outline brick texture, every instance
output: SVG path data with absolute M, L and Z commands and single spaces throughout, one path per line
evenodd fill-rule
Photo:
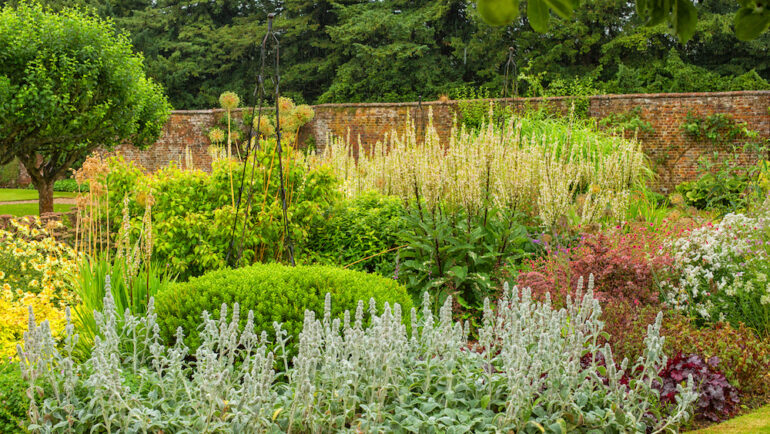
M 714 150 L 709 143 L 691 143 L 680 128 L 689 111 L 700 117 L 715 113 L 729 114 L 765 138 L 770 137 L 770 91 L 744 91 L 738 92 L 670 94 L 603 95 L 591 97 L 588 113 L 591 117 L 602 118 L 614 113 L 624 113 L 641 106 L 641 117 L 653 126 L 655 133 L 640 136 L 643 147 L 659 174 L 659 190 L 667 191 L 680 182 L 695 177 L 698 157 Z M 427 123 L 428 111 L 432 109 L 434 124 L 440 136 L 445 138 L 449 135 L 454 119 L 459 113 L 457 101 L 434 101 L 436 102 L 336 104 L 315 105 L 315 118 L 301 129 L 298 142 L 306 145 L 312 142 L 319 151 L 324 148 L 330 135 L 348 137 L 355 143 L 359 141 L 366 149 L 393 129 L 402 130 L 409 115 L 419 131 Z M 192 155 L 193 165 L 204 170 L 210 170 L 211 160 L 207 151 L 209 144 L 207 133 L 225 113 L 222 109 L 173 112 L 158 142 L 147 150 L 141 151 L 129 145 L 119 146 L 116 151 L 152 172 L 174 160 L 185 165 L 187 151 Z M 516 110 L 546 105 L 557 112 L 566 113 L 571 103 L 570 97 L 518 98 L 503 100 L 488 100 L 509 105 Z

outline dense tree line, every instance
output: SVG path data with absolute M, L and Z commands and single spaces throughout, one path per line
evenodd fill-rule
M 741 90 L 770 88 L 769 34 L 749 42 L 740 42 L 733 33 L 733 18 L 738 6 L 734 0 L 704 0 L 697 3 L 699 20 L 693 38 L 682 45 L 664 23 L 647 28 L 636 14 L 634 0 L 584 0 L 571 20 L 551 20 L 550 30 L 544 34 L 533 31 L 525 15 L 506 27 L 491 27 L 480 20 L 470 0 L 179 0 L 56 0 L 45 2 L 53 7 L 78 3 L 114 20 L 116 26 L 129 34 L 136 50 L 144 54 L 149 75 L 163 85 L 175 109 L 216 107 L 219 93 L 233 89 L 250 103 L 259 59 L 258 46 L 265 33 L 267 13 L 277 12 L 276 26 L 281 44 L 281 86 L 285 94 L 303 102 L 399 101 L 463 95 L 485 88 L 488 95 L 500 94 L 509 45 L 513 47 L 520 95 Z

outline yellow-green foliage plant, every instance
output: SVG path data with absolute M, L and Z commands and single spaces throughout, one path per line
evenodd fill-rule
M 405 320 L 411 308 L 411 298 L 404 287 L 392 279 L 378 275 L 326 266 L 302 266 L 292 267 L 275 263 L 271 264 L 258 264 L 233 270 L 218 270 L 184 283 L 179 283 L 162 289 L 157 295 L 155 300 L 161 334 L 168 340 L 176 336 L 178 327 L 184 331 L 184 341 L 193 353 L 200 343 L 200 318 L 205 310 L 215 319 L 227 317 L 226 310 L 222 310 L 224 304 L 239 310 L 238 316 L 242 328 L 246 322 L 249 310 L 254 314 L 251 320 L 257 330 L 272 332 L 274 322 L 282 323 L 284 329 L 294 340 L 300 333 L 307 310 L 321 316 L 324 311 L 324 298 L 329 293 L 334 302 L 331 314 L 336 318 L 340 318 L 345 310 L 355 310 L 359 300 L 377 299 L 376 308 L 381 310 L 385 303 L 401 305 Z
M 142 173 L 136 166 L 117 157 L 110 160 L 109 184 L 111 193 L 111 221 L 115 224 L 121 220 L 119 200 L 128 195 L 130 216 L 142 215 L 146 198 L 152 193 L 155 203 L 152 208 L 153 234 L 154 238 L 152 259 L 167 266 L 169 271 L 182 280 L 227 266 L 227 255 L 232 237 L 244 237 L 243 265 L 247 265 L 255 262 L 284 260 L 285 255 L 279 175 L 275 147 L 270 141 L 262 140 L 261 147 L 244 162 L 226 159 L 215 162 L 211 173 L 195 170 L 183 170 L 172 164 L 151 175 Z M 291 236 L 299 249 L 307 238 L 309 228 L 320 223 L 324 212 L 339 196 L 336 179 L 328 168 L 308 169 L 304 156 L 288 147 L 284 152 L 293 156 L 284 160 L 284 172 Z M 244 175 L 244 196 L 239 211 L 238 227 L 233 229 L 234 209 L 231 202 L 229 173 L 237 174 L 236 182 L 240 184 L 240 175 Z M 248 213 L 246 209 L 246 192 L 250 191 L 249 182 L 253 193 Z M 140 225 L 138 217 L 131 219 L 131 227 Z M 257 160 L 252 177 L 252 157 Z M 244 219 L 249 227 L 244 230 Z
M 10 229 L 0 231 L 0 356 L 4 358 L 12 356 L 16 353 L 16 345 L 20 343 L 28 324 L 28 306 L 32 306 L 38 320 L 48 320 L 53 334 L 57 336 L 62 332 L 65 324 L 64 307 L 74 303 L 73 282 L 78 273 L 77 256 L 74 250 L 65 244 L 58 242 L 51 233 L 52 227 L 43 227 L 38 218 L 28 218 L 21 221 L 12 220 Z
M 643 185 L 650 173 L 643 153 L 638 142 L 605 135 L 586 125 L 514 115 L 503 125 L 488 123 L 477 131 L 454 126 L 447 141 L 440 140 L 430 115 L 423 140 L 418 140 L 415 126 L 408 121 L 400 131 L 393 131 L 371 148 L 371 152 L 358 152 L 363 146 L 338 137 L 331 137 L 320 162 L 332 166 L 342 180 L 342 189 L 347 196 L 356 197 L 369 190 L 375 190 L 410 201 L 416 199 L 433 208 L 440 204 L 462 207 L 472 213 L 490 204 L 503 209 L 525 212 L 540 219 L 544 226 L 551 227 L 564 216 L 584 224 L 619 221 L 625 216 L 632 190 Z

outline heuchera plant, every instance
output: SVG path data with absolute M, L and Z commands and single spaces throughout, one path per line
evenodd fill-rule
M 661 401 L 665 403 L 676 403 L 677 387 L 691 377 L 697 386 L 699 397 L 696 403 L 695 416 L 716 422 L 726 418 L 735 412 L 736 408 L 740 401 L 737 390 L 729 384 L 724 375 L 715 369 L 720 360 L 716 357 L 712 357 L 706 363 L 699 355 L 693 354 L 685 355 L 679 353 L 674 357 L 669 359 L 665 367 L 659 374 L 661 381 L 658 385 Z

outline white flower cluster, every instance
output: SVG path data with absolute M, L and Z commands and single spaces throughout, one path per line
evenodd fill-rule
M 30 430 L 38 432 L 293 432 L 488 432 L 571 431 L 656 432 L 671 431 L 688 419 L 697 396 L 690 379 L 687 386 L 680 385 L 677 404 L 661 409 L 654 386 L 658 368 L 665 364 L 659 318 L 648 330 L 645 354 L 629 370 L 627 359 L 616 366 L 608 345 L 598 345 L 603 329 L 598 301 L 593 297 L 590 283 L 588 293 L 569 300 L 565 309 L 555 310 L 550 304 L 533 301 L 528 290 L 507 289 L 495 312 L 487 300 L 478 345 L 469 344 L 469 325 L 452 321 L 450 298 L 434 318 L 427 294 L 421 314 L 412 309 L 410 325 L 402 324 L 399 305 L 387 306 L 379 315 L 372 300 L 366 316 L 363 302 L 352 317 L 331 318 L 329 294 L 323 319 L 307 311 L 297 354 L 290 363 L 285 356 L 286 333 L 275 323 L 276 342 L 268 342 L 267 333 L 256 334 L 250 314 L 241 333 L 237 304 L 230 319 L 224 306 L 219 319 L 203 314 L 201 344 L 191 364 L 180 332 L 173 348 L 160 343 L 152 302 L 145 317 L 134 317 L 127 310 L 124 321 L 119 321 L 107 289 L 104 313 L 95 315 L 101 331 L 88 361 L 77 363 L 71 356 L 77 337 L 70 322 L 63 351 L 56 348 L 46 321 L 37 326 L 30 312 L 30 328 L 19 351 L 23 376 L 30 382 Z
M 735 297 L 746 296 L 760 300 L 761 305 L 770 304 L 770 285 L 767 281 L 767 275 L 762 270 L 768 267 L 768 245 L 767 232 L 770 221 L 766 212 L 762 211 L 756 215 L 728 214 L 718 224 L 710 224 L 693 230 L 663 247 L 673 252 L 675 272 L 680 276 L 678 280 L 662 282 L 661 287 L 667 302 L 674 308 L 691 313 L 707 320 L 724 320 L 726 306 L 730 305 Z

